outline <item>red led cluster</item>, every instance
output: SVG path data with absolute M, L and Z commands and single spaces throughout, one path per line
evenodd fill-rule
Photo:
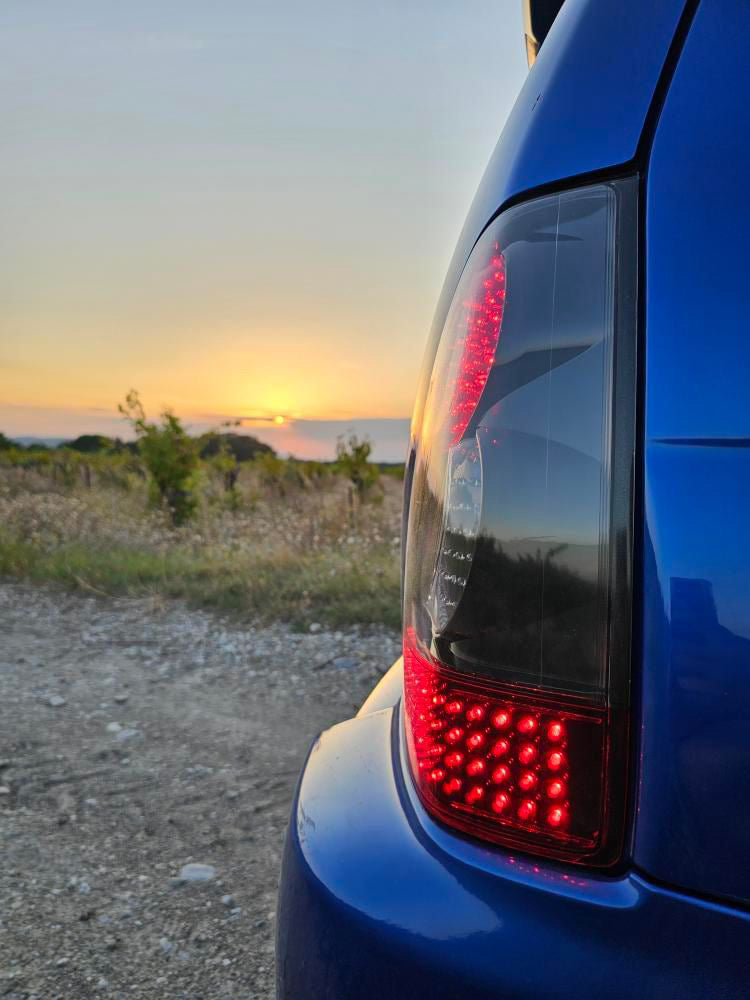
M 602 710 L 546 697 L 514 685 L 502 685 L 446 669 L 416 648 L 413 637 L 407 635 L 404 652 L 406 731 L 412 769 L 419 794 L 428 809 L 453 826 L 502 842 L 546 839 L 580 848 L 595 847 L 600 825 L 604 722 Z
M 495 243 L 486 267 L 477 273 L 476 285 L 468 299 L 462 303 L 464 311 L 460 321 L 465 329 L 456 336 L 454 350 L 459 354 L 454 363 L 455 375 L 449 390 L 449 446 L 454 446 L 461 440 L 477 407 L 494 362 L 504 313 L 506 290 L 506 260 Z

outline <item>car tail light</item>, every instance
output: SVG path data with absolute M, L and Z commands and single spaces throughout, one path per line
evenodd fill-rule
M 533 200 L 505 211 L 484 231 L 467 262 L 438 340 L 429 351 L 413 424 L 404 581 L 404 721 L 410 767 L 421 802 L 435 817 L 464 833 L 549 856 L 604 866 L 617 861 L 624 833 L 626 740 L 630 661 L 631 544 L 635 360 L 636 182 L 628 180 L 582 188 Z

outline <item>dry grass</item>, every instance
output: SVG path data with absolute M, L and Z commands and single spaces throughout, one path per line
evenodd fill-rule
M 289 620 L 301 626 L 315 620 L 332 625 L 360 622 L 399 625 L 399 549 L 401 482 L 384 475 L 370 502 L 350 504 L 348 483 L 333 475 L 314 485 L 264 485 L 254 468 L 244 466 L 235 498 L 228 497 L 208 466 L 204 471 L 198 515 L 188 524 L 175 529 L 163 511 L 148 509 L 145 484 L 134 476 L 123 486 L 94 481 L 91 489 L 80 483 L 67 487 L 55 483 L 46 474 L 30 469 L 0 469 L 0 574 L 56 583 L 103 594 L 148 594 L 180 597 L 194 603 L 257 618 Z

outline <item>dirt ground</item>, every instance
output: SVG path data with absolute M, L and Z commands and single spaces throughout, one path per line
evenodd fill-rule
M 334 633 L 316 628 L 302 636 L 281 625 L 252 629 L 162 600 L 104 600 L 0 581 L 0 998 L 272 998 L 275 896 L 283 839 L 296 779 L 309 744 L 319 730 L 353 713 L 398 653 L 398 636 L 381 628 L 350 628 Z

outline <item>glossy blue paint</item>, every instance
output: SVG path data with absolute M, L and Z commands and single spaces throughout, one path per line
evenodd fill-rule
M 627 0 L 566 0 L 519 95 L 480 184 L 454 253 L 436 312 L 435 325 L 440 329 L 459 277 L 473 245 L 489 220 L 505 203 L 528 190 L 588 172 L 604 170 L 632 161 L 685 0 Z
M 694 445 L 666 445 L 651 441 L 646 450 L 646 542 L 644 607 L 643 702 L 639 800 L 634 858 L 643 869 L 665 881 L 715 895 L 750 898 L 750 869 L 745 856 L 750 837 L 750 606 L 750 536 L 742 521 L 750 486 L 750 449 Z
M 667 97 L 654 140 L 648 175 L 647 260 L 647 432 L 650 438 L 726 438 L 750 440 L 750 409 L 747 386 L 750 363 L 750 339 L 747 334 L 749 303 L 747 253 L 750 204 L 747 179 L 750 156 L 747 59 L 742 45 L 727 44 L 727 38 L 747 39 L 750 28 L 750 9 L 744 0 L 712 0 L 699 6 Z
M 750 916 L 656 887 L 633 874 L 614 879 L 595 877 L 482 848 L 437 828 L 406 793 L 391 710 L 387 709 L 334 727 L 315 742 L 300 786 L 285 853 L 278 928 L 279 1000 L 347 1000 L 488 998 L 673 997 L 740 997 L 750 974 L 750 952 L 742 945 L 750 931 Z
M 747 245 L 750 217 L 747 168 L 750 157 L 746 52 L 726 40 L 750 37 L 750 7 L 741 0 L 714 0 L 700 4 L 672 82 L 655 137 L 648 177 L 647 248 L 644 595 L 642 686 L 643 722 L 635 862 L 662 880 L 702 892 L 750 901 L 750 868 L 746 854 L 750 836 L 750 537 L 747 520 L 750 474 L 750 428 Z

